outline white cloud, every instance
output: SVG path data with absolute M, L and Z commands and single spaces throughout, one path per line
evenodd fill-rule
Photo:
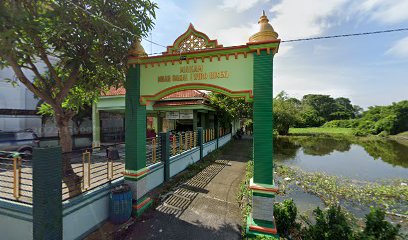
M 253 24 L 251 25 L 243 25 L 238 27 L 234 27 L 223 29 L 222 29 L 215 31 L 211 31 L 212 33 L 211 35 L 218 39 L 218 42 L 223 45 L 226 46 L 242 45 L 247 43 L 249 39 L 250 36 L 256 32 L 258 28 L 258 24 Z
M 242 12 L 247 10 L 250 9 L 256 5 L 262 3 L 270 1 L 268 0 L 223 0 L 221 5 L 219 7 L 222 9 L 234 9 L 238 12 Z
M 379 22 L 388 23 L 399 23 L 404 21 L 408 21 L 408 1 L 404 0 L 398 0 L 400 1 L 392 0 L 366 0 L 359 5 L 356 9 L 363 12 L 367 12 L 371 19 Z
M 406 38 L 403 38 L 394 43 L 394 44 L 386 53 L 386 54 L 390 54 L 394 56 L 403 58 L 408 57 L 408 37 L 404 37 Z
M 270 11 L 273 15 L 271 22 L 275 29 L 279 34 L 282 39 L 289 39 L 316 36 L 321 34 L 335 23 L 330 21 L 329 17 L 340 13 L 342 5 L 350 0 L 334 0 L 330 1 L 312 0 L 307 1 L 289 0 L 283 0 L 283 1 L 271 8 Z
M 285 55 L 287 53 L 292 49 L 295 47 L 289 43 L 285 43 L 287 44 L 281 44 L 279 47 L 278 52 L 279 56 Z

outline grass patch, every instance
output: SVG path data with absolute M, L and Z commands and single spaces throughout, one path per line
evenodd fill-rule
M 312 128 L 290 128 L 289 130 L 289 134 L 294 135 L 313 135 L 328 134 L 326 135 L 339 134 L 348 135 L 352 136 L 353 134 L 353 129 L 351 128 L 327 128 L 319 127 L 316 127 Z

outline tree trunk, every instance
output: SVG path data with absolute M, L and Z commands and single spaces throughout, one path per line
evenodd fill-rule
M 79 156 L 78 161 L 73 160 L 74 155 L 72 152 L 72 140 L 71 133 L 69 127 L 70 121 L 72 118 L 71 116 L 63 115 L 57 115 L 56 120 L 57 126 L 59 130 L 60 144 L 63 154 L 63 180 L 66 185 L 69 192 L 69 196 L 72 197 L 77 195 L 82 192 L 81 183 L 82 185 L 82 177 L 77 174 L 73 169 L 73 165 L 78 165 L 82 164 Z M 64 194 L 66 190 L 63 189 Z

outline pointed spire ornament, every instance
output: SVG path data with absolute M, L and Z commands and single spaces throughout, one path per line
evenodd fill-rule
M 269 20 L 266 15 L 264 10 L 263 9 L 262 15 L 259 20 L 258 23 L 260 27 L 260 30 L 249 38 L 249 42 L 260 42 L 265 41 L 276 40 L 278 37 L 278 33 L 274 31 L 274 30 L 270 23 L 269 24 Z

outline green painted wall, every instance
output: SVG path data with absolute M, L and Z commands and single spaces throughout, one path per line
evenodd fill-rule
M 98 110 L 112 110 L 125 109 L 125 96 L 121 95 L 122 96 L 117 96 L 101 97 L 99 98 L 97 103 L 96 105 Z
M 126 120 L 125 143 L 126 141 L 125 150 L 126 155 L 125 160 L 125 166 L 126 170 L 131 170 L 136 171 L 146 167 L 146 107 L 140 105 L 139 101 L 140 95 L 140 65 L 135 65 L 135 67 L 131 67 L 128 72 L 126 82 L 126 115 L 125 122 Z
M 273 184 L 273 126 L 272 119 L 273 121 L 272 111 L 273 103 L 272 105 L 273 97 L 273 54 L 267 54 L 266 51 L 262 51 L 260 55 L 254 54 L 254 73 L 253 71 L 254 79 L 254 94 L 253 117 L 254 126 L 253 127 L 254 134 L 253 132 L 254 139 L 253 143 L 254 147 L 254 182 L 264 184 Z

